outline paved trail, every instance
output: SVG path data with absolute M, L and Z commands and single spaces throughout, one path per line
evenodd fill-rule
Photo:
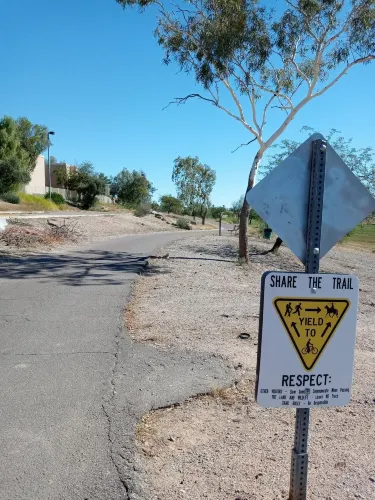
M 64 253 L 0 260 L 0 500 L 110 500 L 127 499 L 147 500 L 147 485 L 137 482 L 137 466 L 133 452 L 135 426 L 141 415 L 153 407 L 168 405 L 227 382 L 232 376 L 231 370 L 218 358 L 178 351 L 172 352 L 132 343 L 123 330 L 123 310 L 134 280 L 144 265 L 144 256 L 155 251 L 155 247 L 195 233 L 155 233 L 146 235 L 128 236 Z

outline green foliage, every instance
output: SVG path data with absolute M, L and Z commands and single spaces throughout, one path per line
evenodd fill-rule
M 234 222 L 238 222 L 240 217 L 240 213 L 244 202 L 244 196 L 241 196 L 240 198 L 232 203 L 231 210 L 234 221 Z
M 32 125 L 30 121 L 25 118 L 20 118 L 16 120 L 8 116 L 4 116 L 0 121 L 0 193 L 9 191 L 13 186 L 30 182 L 30 175 L 35 167 L 36 160 L 39 154 L 45 149 L 47 142 L 46 128 L 39 125 Z
M 30 172 L 27 153 L 22 149 L 15 121 L 9 117 L 4 117 L 0 122 L 0 193 L 9 191 L 13 185 L 29 183 L 30 177 Z
M 66 190 L 70 188 L 68 186 L 72 184 L 68 182 L 69 178 L 69 172 L 65 164 L 64 164 L 60 166 L 59 166 L 54 169 L 54 173 L 56 178 L 57 183 L 59 186 L 63 186 Z
M 211 206 L 209 210 L 210 216 L 215 219 L 219 219 L 219 218 L 227 213 L 227 210 L 225 206 Z
M 161 210 L 160 209 L 160 205 L 157 202 L 153 201 L 152 201 L 150 205 L 152 210 L 157 211 Z
M 110 189 L 111 195 L 117 196 L 119 203 L 120 203 L 129 207 L 135 207 L 142 203 L 150 203 L 152 194 L 156 191 L 152 184 L 147 178 L 144 172 L 134 170 L 131 172 L 125 168 L 113 178 Z
M 157 5 L 159 16 L 155 34 L 159 44 L 164 49 L 166 65 L 174 60 L 182 70 L 195 76 L 196 81 L 212 93 L 203 98 L 217 106 L 220 98 L 215 85 L 221 84 L 228 90 L 238 88 L 241 94 L 254 100 L 265 99 L 265 106 L 271 97 L 276 107 L 287 113 L 291 111 L 290 102 L 303 85 L 305 91 L 313 95 L 318 84 L 333 85 L 338 72 L 345 71 L 346 67 L 370 61 L 375 58 L 375 9 L 373 0 L 307 0 L 285 1 L 273 9 L 273 2 L 259 1 L 217 0 L 211 3 L 205 0 L 183 1 L 176 4 L 160 0 L 115 0 L 124 7 Z M 264 122 L 253 118 L 255 127 L 264 126 Z M 236 116 L 244 125 L 248 127 L 246 120 Z M 193 94 L 188 97 L 203 97 L 198 94 Z M 327 81 L 331 71 L 333 79 Z
M 171 195 L 164 195 L 160 197 L 160 210 L 164 212 L 170 213 L 181 214 L 181 213 L 183 209 L 183 204 L 180 199 L 176 198 Z
M 7 193 L 5 193 L 1 194 L 1 199 L 6 202 L 9 203 L 14 204 L 18 204 L 20 203 L 20 199 L 17 193 L 9 192 Z
M 142 203 L 137 207 L 136 208 L 134 212 L 134 215 L 138 217 L 143 217 L 151 213 L 151 209 L 152 210 L 150 205 L 146 203 Z
M 190 208 L 193 216 L 197 215 L 202 218 L 202 224 L 205 224 L 205 220 L 210 204 L 210 196 L 216 180 L 216 172 L 207 165 L 200 163 L 199 158 L 190 156 L 183 158 L 179 157 L 174 160 L 174 166 L 172 176 L 172 180 L 175 184 L 179 199 L 183 202 L 185 206 Z
M 176 226 L 181 229 L 188 230 L 192 229 L 191 228 L 187 220 L 183 218 L 178 218 L 176 222 Z
M 30 174 L 28 170 L 21 160 L 20 160 L 15 157 L 11 157 L 2 159 L 0 158 L 0 194 L 8 191 L 16 186 L 23 184 L 27 184 L 30 180 Z
M 340 135 L 340 131 L 334 129 L 330 129 L 327 135 L 327 140 L 352 171 L 374 195 L 375 193 L 375 152 L 371 147 L 359 148 L 354 147 L 352 138 L 346 139 Z M 285 139 L 272 147 L 275 152 L 268 156 L 266 164 L 261 169 L 262 173 L 267 174 L 271 171 L 299 146 L 300 142 Z M 306 138 L 310 135 L 315 132 L 313 128 L 305 126 L 301 130 L 302 133 L 306 134 Z
M 53 203 L 54 203 L 57 205 L 62 205 L 66 202 L 65 201 L 64 197 L 60 194 L 55 192 L 50 192 L 52 193 L 46 193 L 44 197 L 46 199 L 51 199 Z
M 57 177 L 59 182 L 65 187 L 70 190 L 76 191 L 78 196 L 78 202 L 82 207 L 84 209 L 88 209 L 95 205 L 96 197 L 105 193 L 106 184 L 104 179 L 105 175 L 96 173 L 93 164 L 89 162 L 83 162 L 78 168 L 67 171 L 67 169 L 58 169 Z
M 32 124 L 26 117 L 21 117 L 16 120 L 16 125 L 21 147 L 26 153 L 28 157 L 28 165 L 31 172 L 35 167 L 38 156 L 48 147 L 48 130 L 46 126 Z

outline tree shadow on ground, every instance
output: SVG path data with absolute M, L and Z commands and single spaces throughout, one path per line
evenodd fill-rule
M 225 259 L 231 259 L 224 261 L 231 262 L 235 262 L 238 258 L 238 250 L 229 244 L 223 245 L 212 243 L 206 246 L 188 245 L 184 245 L 184 249 L 194 252 L 194 253 L 208 256 L 212 258 L 212 260 L 216 260 L 216 257 L 221 257 Z M 198 259 L 198 257 L 194 257 L 194 259 Z
M 2 280 L 31 279 L 37 279 L 41 282 L 53 281 L 59 284 L 74 286 L 121 285 L 126 281 L 132 278 L 128 274 L 139 274 L 143 272 L 150 274 L 157 274 L 169 272 L 163 267 L 153 268 L 147 266 L 147 257 L 139 254 L 131 254 L 127 252 L 115 252 L 95 250 L 80 252 L 74 252 L 67 254 L 35 255 L 30 255 L 26 257 L 1 257 L 0 262 L 0 276 Z
M 281 269 L 293 272 L 300 272 L 304 270 L 304 266 L 296 259 L 286 247 L 281 247 L 277 253 L 270 253 L 271 243 L 260 241 L 259 244 L 249 241 L 249 260 L 250 264 L 259 264 L 266 265 L 271 269 Z M 208 258 L 200 257 L 191 257 L 190 260 L 220 260 L 216 257 L 223 257 L 222 261 L 235 263 L 238 262 L 238 248 L 230 244 L 221 245 L 220 243 L 213 243 L 206 246 L 199 246 L 187 245 L 183 247 L 200 255 L 207 255 Z

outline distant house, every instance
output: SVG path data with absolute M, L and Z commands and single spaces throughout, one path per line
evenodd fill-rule
M 29 183 L 23 187 L 23 191 L 28 194 L 40 195 L 44 195 L 49 192 L 49 171 L 48 166 L 43 155 L 38 156 L 35 168 L 31 175 L 31 179 Z M 78 168 L 76 166 L 65 163 L 53 163 L 50 165 L 51 175 L 51 192 L 57 192 L 63 195 L 65 199 L 72 200 L 77 196 L 77 192 L 66 190 L 63 185 L 62 185 L 57 182 L 56 169 L 61 168 L 66 169 L 67 173 Z M 96 198 L 102 203 L 112 203 L 112 200 L 109 196 L 109 186 L 106 186 L 106 195 L 101 195 Z

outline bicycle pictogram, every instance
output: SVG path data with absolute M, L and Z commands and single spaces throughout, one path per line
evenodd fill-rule
M 318 353 L 318 349 L 316 347 L 315 348 L 313 344 L 309 339 L 305 347 L 301 350 L 302 354 L 307 354 L 311 353 L 312 354 L 316 354 Z

